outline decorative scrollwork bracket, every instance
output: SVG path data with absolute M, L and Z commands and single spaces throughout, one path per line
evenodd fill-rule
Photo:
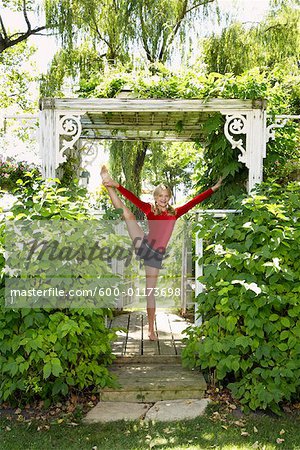
M 289 117 L 275 117 L 275 123 L 270 124 L 266 129 L 266 143 L 268 143 L 270 139 L 275 140 L 275 130 L 278 128 L 283 128 L 286 124 L 289 119 Z
M 81 117 L 84 113 L 79 114 L 70 114 L 60 115 L 58 119 L 58 130 L 59 142 L 61 136 L 66 137 L 62 141 L 59 146 L 59 151 L 57 157 L 57 164 L 59 164 L 66 161 L 66 157 L 64 154 L 65 150 L 74 148 L 75 143 L 77 142 L 81 135 L 82 129 L 81 121 Z
M 247 152 L 242 138 L 236 139 L 236 136 L 243 134 L 247 135 L 248 129 L 248 122 L 246 114 L 240 114 L 234 113 L 236 114 L 226 114 L 226 121 L 224 127 L 224 133 L 227 139 L 230 143 L 233 149 L 238 148 L 241 153 L 238 158 L 239 161 L 243 163 L 248 167 Z

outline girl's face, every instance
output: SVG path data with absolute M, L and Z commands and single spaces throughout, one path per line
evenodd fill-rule
M 162 209 L 166 208 L 170 199 L 170 198 L 169 194 L 167 190 L 161 190 L 160 193 L 155 196 L 155 200 L 158 207 Z

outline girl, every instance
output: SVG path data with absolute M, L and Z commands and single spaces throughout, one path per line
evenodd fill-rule
M 119 208 L 123 209 L 123 217 L 126 223 L 129 234 L 133 242 L 137 257 L 144 260 L 146 277 L 147 306 L 148 324 L 149 330 L 148 335 L 150 340 L 157 340 L 154 330 L 155 310 L 155 303 L 154 288 L 156 288 L 159 271 L 161 267 L 167 245 L 172 233 L 176 220 L 196 205 L 214 193 L 222 185 L 222 177 L 213 187 L 198 195 L 184 205 L 174 209 L 169 203 L 171 196 L 171 190 L 163 184 L 156 187 L 153 193 L 154 199 L 154 205 L 143 201 L 112 179 L 107 170 L 106 166 L 102 166 L 101 171 L 101 175 L 103 184 L 107 189 L 108 193 L 115 208 Z M 134 215 L 121 200 L 117 194 L 115 189 L 145 213 L 148 220 L 149 233 L 145 235 L 143 230 L 139 225 Z

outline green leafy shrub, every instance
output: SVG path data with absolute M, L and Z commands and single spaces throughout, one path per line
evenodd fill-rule
M 72 390 L 96 389 L 113 383 L 113 378 L 107 367 L 113 359 L 111 343 L 115 338 L 115 332 L 105 327 L 105 316 L 111 316 L 111 310 L 107 308 L 99 309 L 75 309 L 9 308 L 4 306 L 5 258 L 4 240 L 5 236 L 5 224 L 3 219 L 0 223 L 0 402 L 5 400 L 19 404 L 38 398 L 45 399 L 49 402 L 67 394 Z M 16 195 L 18 199 L 7 218 L 16 221 L 23 219 L 30 220 L 38 219 L 89 220 L 93 217 L 88 208 L 88 199 L 84 190 L 74 186 L 69 189 L 60 187 L 59 179 L 49 183 L 37 179 L 33 185 L 23 185 Z M 110 270 L 100 261 L 101 271 L 99 269 L 99 280 L 104 272 Z
M 280 403 L 284 401 L 299 398 L 300 390 L 300 231 L 300 184 L 295 182 L 286 186 L 263 184 L 258 188 L 256 193 L 244 199 L 236 208 L 242 210 L 240 214 L 232 214 L 223 219 L 205 218 L 201 228 L 198 224 L 199 234 L 208 244 L 204 252 L 204 274 L 200 279 L 206 288 L 197 298 L 198 308 L 203 321 L 200 327 L 190 328 L 183 355 L 185 365 L 195 366 L 207 371 L 215 378 L 228 386 L 244 407 L 254 410 L 270 408 L 276 412 L 280 412 Z
M 0 189 L 12 191 L 17 187 L 16 184 L 17 180 L 21 180 L 23 182 L 32 183 L 37 176 L 38 178 L 41 174 L 40 169 L 34 164 L 30 164 L 25 161 L 18 161 L 10 156 L 5 160 L 0 157 Z
M 0 339 L 1 343 L 0 360 L 0 400 L 17 401 L 21 403 L 29 401 L 35 398 L 56 399 L 60 396 L 68 394 L 71 389 L 99 388 L 111 383 L 111 376 L 107 368 L 108 364 L 112 362 L 112 358 L 110 342 L 114 337 L 114 333 L 109 331 L 105 326 L 105 310 L 86 310 L 74 309 L 70 310 L 22 309 L 11 309 L 5 308 L 2 303 L 0 310 Z

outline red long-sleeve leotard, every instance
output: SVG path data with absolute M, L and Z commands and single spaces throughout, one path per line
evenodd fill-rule
M 170 215 L 166 210 L 157 216 L 152 212 L 150 203 L 141 200 L 131 192 L 122 186 L 120 184 L 117 189 L 123 195 L 132 203 L 137 206 L 140 210 L 144 212 L 147 218 L 148 222 L 149 233 L 146 237 L 153 249 L 164 251 L 171 236 L 176 220 L 195 206 L 213 194 L 214 192 L 211 188 L 198 195 L 182 206 L 175 208 L 175 215 Z

